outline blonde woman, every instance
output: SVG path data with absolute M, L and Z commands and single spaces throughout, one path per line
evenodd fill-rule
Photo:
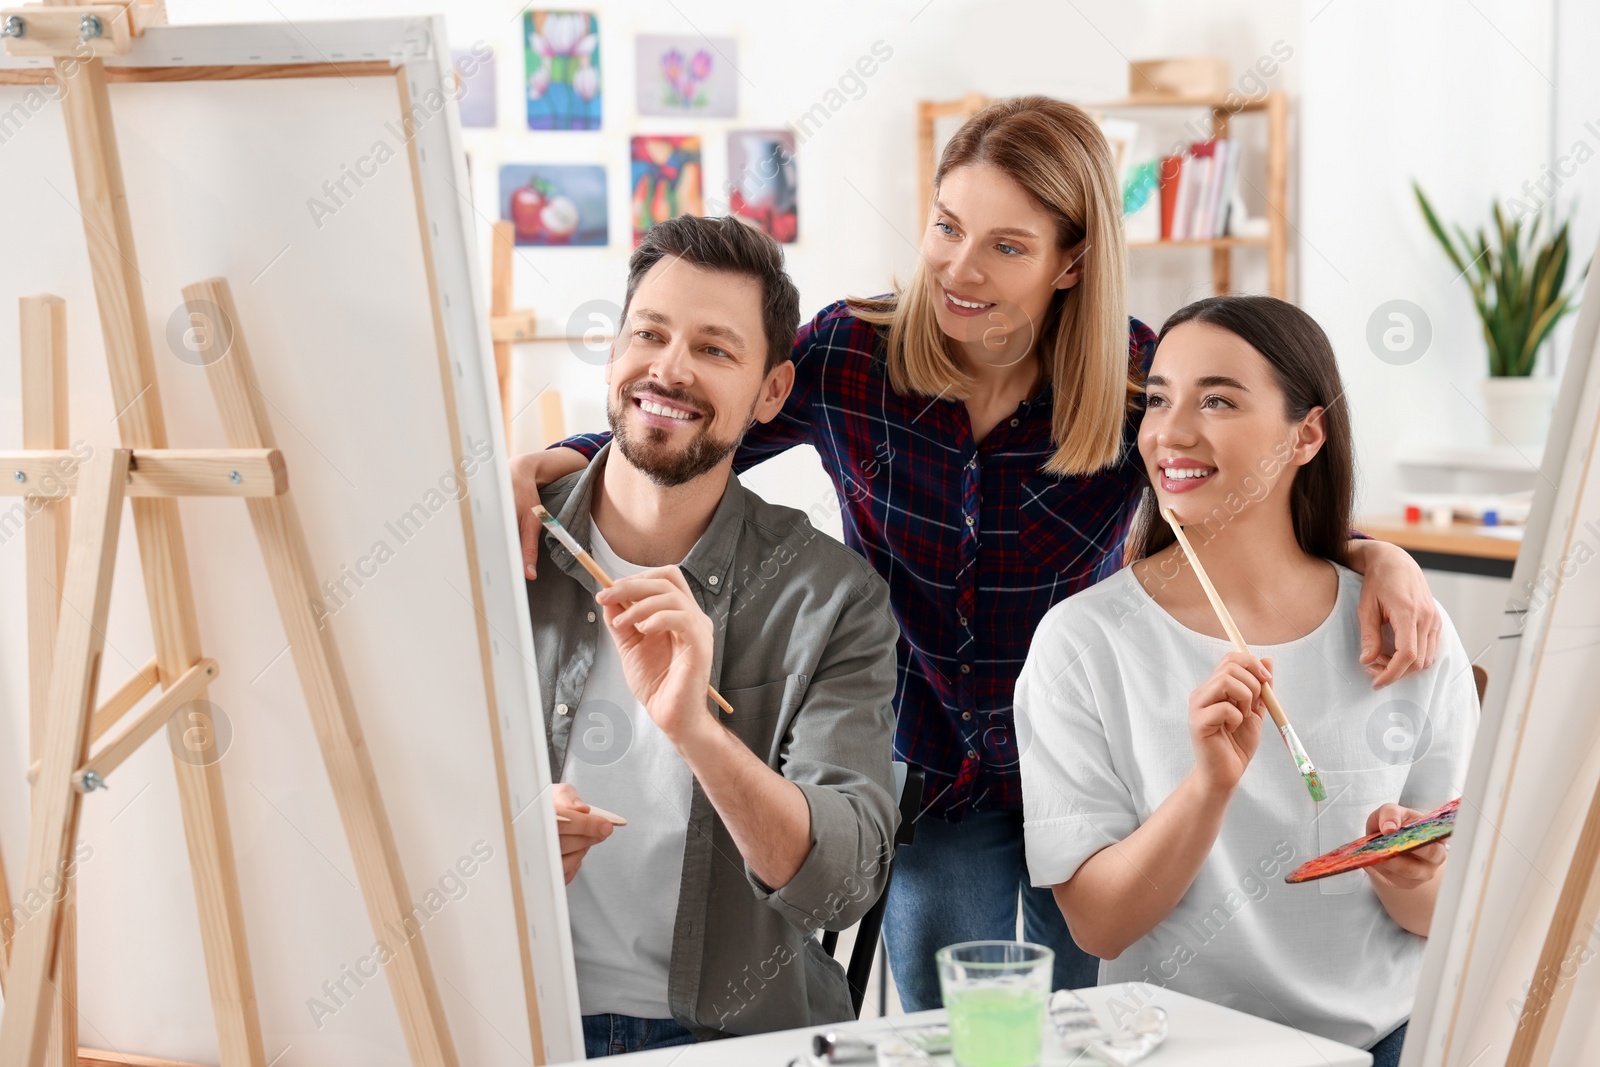
M 1154 350 L 1155 334 L 1126 314 L 1126 259 L 1119 192 L 1107 144 L 1091 117 L 1075 106 L 1038 95 L 997 102 L 965 122 L 942 152 L 917 264 L 907 285 L 884 298 L 838 301 L 802 326 L 794 349 L 795 385 L 781 414 L 747 432 L 734 458 L 740 471 L 799 443 L 814 445 L 839 495 L 845 539 L 886 579 L 900 632 L 895 756 L 927 770 L 915 841 L 896 856 L 884 935 L 902 1004 L 908 1012 L 940 1006 L 933 952 L 953 942 L 1014 937 L 1020 901 L 1026 939 L 1054 947 L 1056 988 L 1094 985 L 1099 961 L 1075 947 L 1048 889 L 1030 887 L 1023 843 L 1019 751 L 1029 742 L 1013 729 L 1013 695 L 1033 631 L 1050 607 L 1118 570 L 1143 483 L 1135 450 L 1142 376 Z M 1360 614 L 1363 661 L 1380 686 L 1425 666 L 1433 659 L 1441 623 L 1417 565 L 1399 548 L 1360 539 L 1350 546 L 1350 566 L 1366 574 Z M 588 434 L 512 461 L 526 565 L 532 579 L 538 533 L 527 517 L 540 486 L 581 468 L 606 439 Z M 734 575 L 702 592 L 736 611 L 740 587 L 772 575 Z M 661 387 L 704 412 L 689 365 Z M 714 451 L 702 417 L 669 430 Z M 649 323 L 624 322 L 618 343 L 649 330 Z M 1384 623 L 1393 628 L 1396 648 L 1385 654 L 1379 633 Z

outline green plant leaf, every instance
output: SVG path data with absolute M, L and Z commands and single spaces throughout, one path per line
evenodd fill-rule
M 1491 376 L 1527 376 L 1533 371 L 1538 350 L 1561 319 L 1575 309 L 1576 286 L 1568 288 L 1568 274 L 1571 264 L 1570 217 L 1560 222 L 1541 211 L 1529 217 L 1510 219 L 1497 200 L 1491 201 L 1490 227 L 1479 226 L 1470 236 L 1459 224 L 1451 224 L 1448 232 L 1415 179 L 1412 188 L 1429 229 L 1469 287 L 1484 337 Z M 1587 277 L 1592 261 L 1585 263 L 1579 278 Z
M 1450 238 L 1445 232 L 1427 198 L 1418 183 L 1413 180 L 1413 189 L 1427 225 L 1451 261 L 1460 273 L 1466 271 L 1466 265 Z

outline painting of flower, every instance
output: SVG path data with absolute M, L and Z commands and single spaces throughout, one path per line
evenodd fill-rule
M 587 12 L 531 11 L 524 13 L 524 32 L 528 86 L 528 127 L 533 130 L 596 130 L 600 128 L 601 102 L 600 58 L 597 16 Z
M 704 215 L 701 182 L 701 143 L 699 137 L 635 136 L 631 142 L 631 173 L 634 244 L 638 245 L 644 233 L 658 223 L 682 214 Z
M 683 117 L 735 117 L 737 110 L 737 83 L 741 75 L 737 67 L 737 48 L 734 38 L 721 38 L 641 35 L 636 41 L 636 74 L 638 111 L 640 115 Z
M 728 135 L 729 212 L 751 220 L 780 243 L 793 243 L 797 238 L 797 173 L 795 161 L 795 137 L 791 131 L 737 130 Z
M 462 127 L 494 127 L 496 122 L 495 79 L 495 65 L 493 53 L 485 49 L 479 50 L 455 49 L 451 51 L 455 93 L 459 106 Z

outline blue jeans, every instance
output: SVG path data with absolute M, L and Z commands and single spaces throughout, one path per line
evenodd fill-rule
M 970 813 L 959 823 L 928 815 L 917 822 L 913 843 L 896 851 L 883 931 L 891 970 L 906 1013 L 942 1007 L 934 954 L 940 947 L 972 940 L 1013 940 L 1016 936 L 1019 890 L 1023 912 L 1024 939 L 1054 949 L 1053 989 L 1096 986 L 1099 960 L 1075 946 L 1049 888 L 1031 888 L 1024 855 L 1021 812 Z
M 1402 1023 L 1398 1028 L 1369 1049 L 1373 1057 L 1373 1067 L 1399 1067 L 1403 1043 L 1408 1023 Z
M 582 1022 L 586 1059 L 653 1049 L 695 1044 L 697 1040 L 693 1034 L 672 1019 L 647 1019 L 617 1014 L 583 1015 Z

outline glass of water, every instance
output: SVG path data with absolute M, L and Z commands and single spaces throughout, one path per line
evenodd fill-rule
M 1041 1058 L 1045 1008 L 1050 993 L 1054 953 L 1047 947 L 1018 941 L 974 941 L 941 948 L 936 954 L 941 990 L 948 1018 L 954 1058 L 959 1067 L 1038 1067 Z

